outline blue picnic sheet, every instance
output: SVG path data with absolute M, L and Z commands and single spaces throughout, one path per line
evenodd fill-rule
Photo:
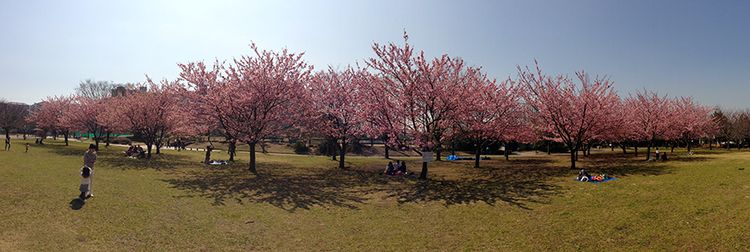
M 618 178 L 610 177 L 601 181 L 591 181 L 593 180 L 585 181 L 580 181 L 576 179 L 575 180 L 579 182 L 584 182 L 599 183 L 615 180 Z

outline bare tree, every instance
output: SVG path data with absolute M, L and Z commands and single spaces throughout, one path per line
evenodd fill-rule
M 90 79 L 85 80 L 80 82 L 78 87 L 76 89 L 76 94 L 79 96 L 96 99 L 106 98 L 111 96 L 112 92 L 116 85 L 114 83 L 107 81 L 97 81 Z
M 13 129 L 17 129 L 21 128 L 24 124 L 24 119 L 29 111 L 29 106 L 25 104 L 19 103 L 8 102 L 0 99 L 0 129 L 4 130 L 5 136 L 5 140 L 4 149 L 9 151 L 11 146 L 10 131 Z
M 734 111 L 729 113 L 729 133 L 730 139 L 736 143 L 738 150 L 742 148 L 747 142 L 750 137 L 750 112 L 746 111 Z

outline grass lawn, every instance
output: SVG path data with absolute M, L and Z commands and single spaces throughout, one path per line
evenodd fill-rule
M 351 169 L 339 172 L 329 157 L 272 154 L 259 154 L 258 176 L 249 174 L 246 169 L 247 153 L 241 153 L 239 163 L 228 167 L 207 167 L 200 164 L 204 153 L 167 151 L 151 160 L 132 160 L 119 155 L 120 148 L 101 149 L 95 170 L 94 185 L 95 197 L 81 206 L 70 205 L 78 194 L 79 170 L 85 145 L 77 142 L 67 147 L 53 140 L 44 146 L 32 145 L 29 153 L 23 153 L 22 141 L 16 141 L 12 152 L 0 152 L 0 251 L 27 250 L 315 250 L 570 250 L 750 250 L 750 152 L 703 151 L 690 157 L 675 153 L 668 162 L 648 163 L 612 151 L 581 159 L 580 166 L 595 172 L 605 172 L 619 179 L 601 184 L 575 182 L 576 171 L 567 170 L 567 156 L 521 156 L 482 162 L 483 168 L 471 168 L 472 161 L 431 163 L 430 181 L 423 182 L 410 178 L 394 178 L 377 175 L 388 161 L 375 157 L 346 157 Z M 409 159 L 408 170 L 419 171 L 418 159 Z M 226 153 L 214 153 L 214 159 L 226 159 Z

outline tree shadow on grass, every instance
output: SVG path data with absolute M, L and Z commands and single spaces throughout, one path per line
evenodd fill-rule
M 65 156 L 81 156 L 81 158 L 86 151 L 86 150 L 82 148 L 75 146 L 53 145 L 49 144 L 46 144 L 42 145 L 35 145 L 36 148 L 41 148 L 49 150 L 58 155 Z M 34 150 L 30 149 L 30 152 Z
M 545 203 L 550 196 L 561 193 L 562 188 L 552 183 L 551 178 L 562 176 L 569 171 L 551 165 L 551 160 L 533 158 L 535 159 L 516 159 L 508 161 L 498 161 L 490 165 L 485 163 L 483 168 L 452 168 L 459 172 L 467 175 L 462 178 L 449 179 L 437 177 L 424 181 L 414 179 L 411 183 L 396 187 L 386 188 L 390 197 L 396 198 L 399 203 L 416 202 L 442 202 L 445 206 L 476 203 L 485 203 L 491 205 L 499 203 L 504 203 L 524 209 L 531 209 L 526 203 Z
M 190 193 L 187 197 L 197 196 L 212 199 L 214 205 L 224 205 L 226 200 L 233 200 L 241 204 L 245 202 L 266 203 L 290 211 L 301 209 L 309 209 L 313 206 L 332 206 L 358 209 L 357 204 L 365 203 L 373 195 L 382 195 L 386 198 L 396 198 L 398 203 L 440 201 L 447 206 L 451 205 L 481 202 L 493 205 L 497 202 L 506 202 L 512 205 L 528 209 L 524 202 L 543 202 L 543 198 L 557 193 L 561 187 L 545 182 L 549 175 L 566 172 L 561 169 L 531 169 L 523 175 L 514 173 L 522 168 L 483 171 L 491 175 L 469 179 L 453 180 L 437 178 L 426 181 L 420 181 L 414 176 L 385 176 L 373 171 L 353 169 L 349 170 L 327 169 L 304 172 L 297 168 L 281 164 L 264 165 L 260 175 L 252 175 L 246 169 L 235 166 L 223 170 L 201 171 L 187 171 L 178 178 L 163 180 L 173 187 Z M 526 165 L 536 165 L 543 162 L 529 161 Z M 512 163 L 517 166 L 522 162 L 517 161 Z
M 593 174 L 605 173 L 611 176 L 622 176 L 641 175 L 643 176 L 668 174 L 672 172 L 667 164 L 674 161 L 647 161 L 638 159 L 638 160 L 630 158 L 621 158 L 605 157 L 603 158 L 593 159 L 582 162 L 586 164 L 586 170 Z
M 212 199 L 214 205 L 224 205 L 226 200 L 233 200 L 240 204 L 245 202 L 266 203 L 291 212 L 300 209 L 309 209 L 314 206 L 330 206 L 345 207 L 351 209 L 357 209 L 356 203 L 363 203 L 365 198 L 351 192 L 347 187 L 347 182 L 331 178 L 324 173 L 302 174 L 285 174 L 278 170 L 286 170 L 295 168 L 278 166 L 260 172 L 265 172 L 254 176 L 244 166 L 234 165 L 226 169 L 206 171 L 190 171 L 183 174 L 180 178 L 163 180 L 178 189 L 185 190 L 191 193 L 188 197 L 198 196 Z
M 163 153 L 161 154 L 152 154 L 151 159 L 138 159 L 130 158 L 122 154 L 110 154 L 99 156 L 97 163 L 101 164 L 102 166 L 125 170 L 128 169 L 133 169 L 140 170 L 144 169 L 167 170 L 184 167 L 197 166 L 203 165 L 200 162 L 194 161 L 185 156 L 168 154 Z
M 530 203 L 546 204 L 552 196 L 560 194 L 565 190 L 559 183 L 559 178 L 569 177 L 574 178 L 578 172 L 559 165 L 551 158 L 529 158 L 485 163 L 483 168 L 475 168 L 462 164 L 444 164 L 431 170 L 432 177 L 426 181 L 418 180 L 415 175 L 407 176 L 385 176 L 380 174 L 379 167 L 368 165 L 345 170 L 300 168 L 281 163 L 260 163 L 259 175 L 251 175 L 244 164 L 235 164 L 223 169 L 190 170 L 182 172 L 176 178 L 163 180 L 174 188 L 189 192 L 184 197 L 201 197 L 212 199 L 214 205 L 223 205 L 229 200 L 242 204 L 248 202 L 269 204 L 288 211 L 310 208 L 314 206 L 358 209 L 358 204 L 364 204 L 375 196 L 393 200 L 400 204 L 409 203 L 440 202 L 446 206 L 479 203 L 485 203 L 490 205 L 505 204 L 529 210 L 533 209 Z M 598 157 L 585 161 L 596 167 L 591 172 L 601 172 L 623 177 L 633 175 L 660 175 L 670 172 L 665 165 L 614 157 L 606 158 Z
M 152 153 L 151 159 L 135 159 L 127 157 L 121 150 L 114 148 L 104 150 L 100 149 L 97 153 L 97 167 L 108 167 L 120 169 L 154 169 L 158 170 L 171 169 L 190 166 L 198 166 L 202 164 L 197 161 L 191 161 L 188 156 L 164 153 L 158 154 Z M 83 156 L 86 151 L 85 147 L 75 146 L 63 146 L 57 145 L 51 146 L 46 144 L 44 145 L 38 145 L 42 148 L 47 149 L 58 155 L 67 156 L 76 156 L 81 157 L 81 162 Z

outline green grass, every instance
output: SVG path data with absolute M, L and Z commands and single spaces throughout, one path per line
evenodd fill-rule
M 242 153 L 238 164 L 221 169 L 199 165 L 204 153 L 167 151 L 151 160 L 134 160 L 120 157 L 118 147 L 101 151 L 95 170 L 94 197 L 78 210 L 72 209 L 70 204 L 77 194 L 84 145 L 79 142 L 67 147 L 53 141 L 44 146 L 32 145 L 29 153 L 24 153 L 19 140 L 11 152 L 0 152 L 0 251 L 27 250 L 345 250 L 637 250 L 749 250 L 750 244 L 750 152 L 705 151 L 690 157 L 675 153 L 669 162 L 649 163 L 608 152 L 581 159 L 580 166 L 595 172 L 607 172 L 619 179 L 601 184 L 573 182 L 576 172 L 567 169 L 566 156 L 546 156 L 512 157 L 510 161 L 498 160 L 484 161 L 481 169 L 471 168 L 472 162 L 432 162 L 430 171 L 431 181 L 423 182 L 410 178 L 390 178 L 377 175 L 388 161 L 377 157 L 347 157 L 350 168 L 344 172 L 336 169 L 337 162 L 327 157 L 272 154 L 259 154 L 258 176 L 250 175 L 246 169 L 247 153 Z M 409 170 L 418 171 L 418 159 L 407 159 Z M 226 153 L 215 153 L 213 158 L 226 158 Z

